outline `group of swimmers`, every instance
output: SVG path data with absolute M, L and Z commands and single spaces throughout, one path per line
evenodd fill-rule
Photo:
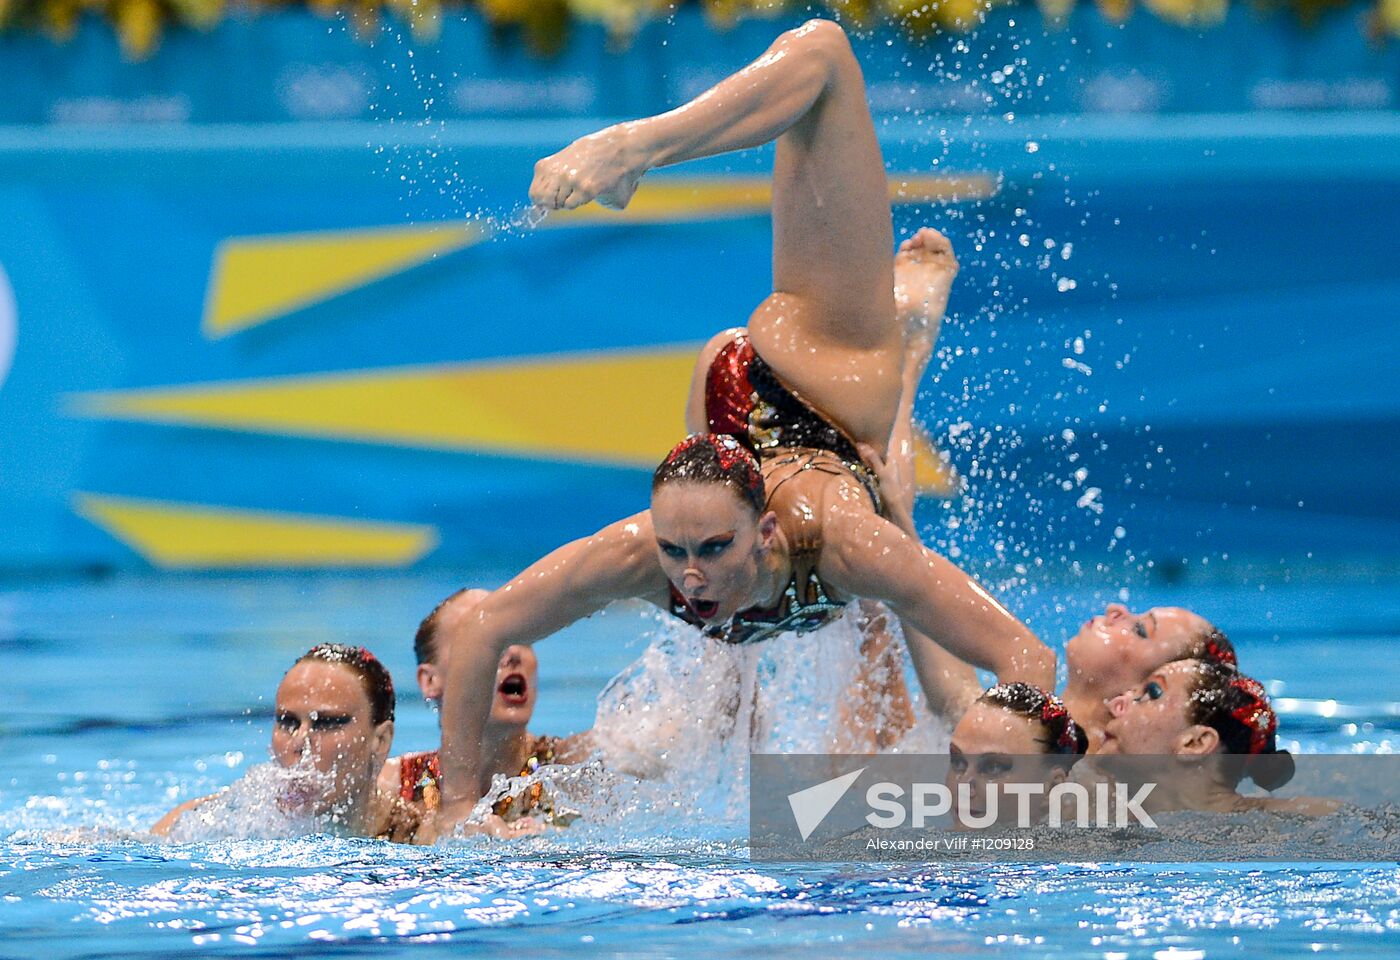
M 390 759 L 394 698 L 389 674 L 368 651 L 326 644 L 311 649 L 289 671 L 278 690 L 272 751 L 281 765 L 309 764 L 329 777 L 323 794 L 307 801 L 358 834 L 424 842 L 463 828 L 512 835 L 551 819 L 548 796 L 538 789 L 500 799 L 489 814 L 472 813 L 497 776 L 523 775 L 545 764 L 578 762 L 594 753 L 589 733 L 558 740 L 527 730 L 536 696 L 534 643 L 622 598 L 646 600 L 720 644 L 753 644 L 821 628 L 858 604 L 866 627 L 862 655 L 870 666 L 892 657 L 891 626 L 896 621 L 927 705 L 953 725 L 953 756 L 1110 753 L 1185 755 L 1276 753 L 1276 716 L 1260 684 L 1241 673 L 1224 633 L 1190 610 L 1161 607 L 1138 615 L 1115 603 L 1083 626 L 1067 645 L 1068 682 L 1062 699 L 1052 695 L 1057 659 L 1048 646 L 965 572 L 921 543 L 913 521 L 913 405 L 958 268 L 950 243 L 931 227 L 920 230 L 895 252 L 887 180 L 857 61 L 841 28 L 816 19 L 779 37 L 759 59 L 681 108 L 585 136 L 537 164 L 529 197 L 548 211 L 594 202 L 622 208 L 650 169 L 773 142 L 773 290 L 742 327 L 723 330 L 700 352 L 685 413 L 689 433 L 655 469 L 650 508 L 552 552 L 497 590 L 454 593 L 423 621 L 415 640 L 420 688 L 443 708 L 441 751 Z M 843 707 L 857 743 L 887 746 L 912 720 L 886 711 L 872 720 L 869 702 L 904 703 L 902 670 L 870 670 Z M 1219 807 L 1246 803 L 1227 773 L 1200 787 Z M 161 833 L 201 803 L 195 800 L 161 820 Z M 976 667 L 995 673 L 997 686 L 978 691 Z

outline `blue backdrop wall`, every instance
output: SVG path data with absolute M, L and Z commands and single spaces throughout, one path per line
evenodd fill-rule
M 513 564 L 645 505 L 649 465 L 681 431 L 681 402 L 693 349 L 714 330 L 741 322 L 769 288 L 764 152 L 658 174 L 625 216 L 599 210 L 533 224 L 522 205 L 533 162 L 601 120 L 539 119 L 421 123 L 347 122 L 243 126 L 8 127 L 0 131 L 0 564 L 6 570 Z M 958 492 L 922 505 L 930 539 L 964 559 L 1005 569 L 1337 556 L 1400 556 L 1400 503 L 1392 494 L 1400 448 L 1395 223 L 1400 221 L 1400 125 L 1389 111 L 1149 116 L 887 115 L 881 123 L 900 233 L 930 221 L 950 234 L 965 265 L 920 409 Z M 746 35 L 720 58 L 738 61 L 760 50 L 765 38 Z

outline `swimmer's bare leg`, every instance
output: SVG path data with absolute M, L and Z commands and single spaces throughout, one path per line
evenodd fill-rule
M 774 291 L 749 324 L 757 349 L 777 372 L 854 435 L 885 446 L 892 426 L 903 341 L 895 320 L 889 252 L 893 239 L 886 173 L 870 115 L 861 70 L 843 30 L 831 21 L 814 20 L 780 35 L 760 58 L 689 103 L 655 117 L 614 125 L 577 141 L 537 164 L 529 196 L 547 209 L 572 209 L 593 200 L 624 207 L 649 169 L 777 142 L 773 175 Z
M 937 230 L 925 226 L 901 244 L 894 261 L 894 289 L 900 324 L 906 335 L 898 413 L 881 479 L 893 520 L 918 540 L 912 514 L 916 494 L 915 483 L 916 422 L 913 414 L 918 389 L 931 358 L 953 282 L 960 268 L 948 239 Z M 931 711 L 952 725 L 981 692 L 975 669 L 908 625 L 902 624 L 907 645 Z M 872 625 L 879 626 L 884 620 L 866 611 Z M 903 688 L 902 670 L 897 680 Z
M 924 227 L 902 242 L 894 260 L 894 292 L 899 322 L 904 333 L 904 352 L 901 375 L 901 392 L 886 461 L 888 467 L 898 479 L 898 487 L 903 503 L 912 513 L 916 473 L 915 461 L 920 431 L 914 412 L 919 387 L 931 358 L 945 312 L 951 287 L 960 267 L 947 238 L 934 228 Z

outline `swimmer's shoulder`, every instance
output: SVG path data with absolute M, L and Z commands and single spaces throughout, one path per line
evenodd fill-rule
M 400 793 L 402 772 L 402 757 L 390 757 L 386 761 L 377 778 L 376 787 L 382 793 L 388 795 L 396 795 Z
M 166 837 L 183 816 L 215 798 L 219 794 L 211 794 L 184 802 L 166 814 L 151 828 L 150 833 L 158 837 Z

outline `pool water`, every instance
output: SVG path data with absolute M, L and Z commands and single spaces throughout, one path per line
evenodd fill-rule
M 646 956 L 932 952 L 1110 958 L 1304 954 L 1393 955 L 1400 935 L 1400 868 L 1396 864 L 776 865 L 749 862 L 743 811 L 723 801 L 742 794 L 743 756 L 697 751 L 694 768 L 708 769 L 715 782 L 633 805 L 555 834 L 513 842 L 468 839 L 426 849 L 331 837 L 154 843 L 141 834 L 166 808 L 230 783 L 266 756 L 270 699 L 280 675 L 300 652 L 319 641 L 365 644 L 386 660 L 400 683 L 396 752 L 435 746 L 437 718 L 414 696 L 411 639 L 418 618 L 460 583 L 448 577 L 162 578 L 21 585 L 0 590 L 0 696 L 5 704 L 0 764 L 0 957 L 373 955 L 518 952 L 549 956 L 589 951 Z M 1400 575 L 1373 572 L 1297 579 L 1228 579 L 1133 589 L 1129 603 L 1192 605 L 1227 628 L 1246 665 L 1279 699 L 1283 745 L 1307 752 L 1391 752 L 1400 740 L 1400 667 L 1391 651 L 1400 632 Z M 620 607 L 542 643 L 537 732 L 566 733 L 591 725 L 605 683 L 666 634 L 646 611 Z M 1013 604 L 1052 642 L 1118 594 L 1117 589 L 1074 581 Z M 791 646 L 762 676 L 792 685 L 791 713 L 801 719 L 822 687 L 781 676 L 804 671 L 813 647 Z M 769 724 L 781 743 L 802 746 L 801 722 Z

